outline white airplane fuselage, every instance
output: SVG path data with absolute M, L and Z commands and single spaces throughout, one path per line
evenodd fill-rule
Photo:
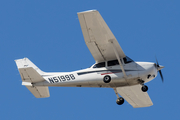
M 132 63 L 124 64 L 123 63 L 123 67 L 127 76 L 128 77 L 125 77 L 121 69 L 120 65 L 110 66 L 108 67 L 106 62 L 106 66 L 105 67 L 97 68 L 93 68 L 93 66 L 89 68 L 81 70 L 70 72 L 60 72 L 50 73 L 46 72 L 42 75 L 41 75 L 45 80 L 45 81 L 32 84 L 35 86 L 55 86 L 74 87 L 112 87 L 110 88 L 116 87 L 129 86 L 139 84 L 142 79 L 144 83 L 148 82 L 152 80 L 157 76 L 157 72 L 158 72 L 155 66 L 155 63 L 147 62 L 130 62 Z M 106 84 L 103 80 L 103 77 L 107 75 L 111 77 L 111 82 L 107 83 Z
M 33 63 L 27 58 L 19 59 L 15 60 L 18 69 L 22 80 L 22 85 L 25 85 L 28 90 L 37 98 L 43 98 L 50 97 L 49 88 L 48 86 L 65 87 L 94 87 L 113 88 L 117 98 L 116 103 L 121 106 L 124 102 L 124 99 L 131 105 L 135 108 L 146 107 L 152 106 L 153 104 L 147 92 L 148 88 L 144 83 L 148 82 L 152 80 L 157 76 L 158 71 L 163 83 L 163 76 L 161 71 L 164 67 L 160 65 L 156 58 L 156 63 L 148 62 L 135 62 L 126 55 L 123 51 L 117 40 L 100 14 L 97 10 L 91 10 L 89 11 L 78 12 L 78 17 L 85 42 L 96 63 L 89 68 L 75 71 L 71 72 L 44 72 L 41 70 Z

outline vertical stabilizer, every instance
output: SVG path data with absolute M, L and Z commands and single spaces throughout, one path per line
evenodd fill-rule
M 42 71 L 33 63 L 27 58 L 25 58 L 21 59 L 15 60 L 16 64 L 19 70 L 21 68 L 26 68 L 31 67 L 35 70 L 41 75 L 45 72 Z

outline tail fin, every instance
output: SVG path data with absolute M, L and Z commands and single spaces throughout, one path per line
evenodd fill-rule
M 21 59 L 15 60 L 17 66 L 22 80 L 22 85 L 25 85 L 33 95 L 37 98 L 41 98 L 48 97 L 50 96 L 48 87 L 41 87 L 33 86 L 33 83 L 41 82 L 45 80 L 44 79 L 41 75 L 45 72 L 42 71 L 34 64 L 27 58 L 25 58 Z
M 27 58 L 25 58 L 21 59 L 15 60 L 16 64 L 19 70 L 21 68 L 26 68 L 31 67 L 35 69 L 33 70 L 35 70 L 41 75 L 45 72 L 42 71 L 33 63 Z

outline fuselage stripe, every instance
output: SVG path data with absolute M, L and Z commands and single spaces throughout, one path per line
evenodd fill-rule
M 92 71 L 82 72 L 76 73 L 79 75 L 83 75 L 93 73 L 98 73 L 102 75 L 109 74 L 117 73 L 121 73 L 123 71 L 121 70 L 101 70 L 97 71 Z M 125 70 L 125 72 L 132 71 L 138 71 L 136 70 Z M 99 73 L 102 72 L 104 73 Z

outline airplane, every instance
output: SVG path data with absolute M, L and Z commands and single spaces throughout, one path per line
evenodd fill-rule
M 121 106 L 124 102 L 124 98 L 133 108 L 148 107 L 153 105 L 153 104 L 147 92 L 148 88 L 145 84 L 155 78 L 159 72 L 163 82 L 163 76 L 161 70 L 165 67 L 160 65 L 156 58 L 156 63 L 148 62 L 136 62 L 126 56 L 115 37 L 100 14 L 97 10 L 90 10 L 77 13 L 84 38 L 86 44 L 92 55 L 95 60 L 95 64 L 94 64 L 89 68 L 75 71 L 71 72 L 45 72 L 41 70 L 33 63 L 27 58 L 19 59 L 15 60 L 18 69 L 22 80 L 22 85 L 26 86 L 29 91 L 37 98 L 45 98 L 50 96 L 49 90 L 48 86 L 65 87 L 88 87 L 109 88 L 113 88 L 117 97 L 116 103 Z

